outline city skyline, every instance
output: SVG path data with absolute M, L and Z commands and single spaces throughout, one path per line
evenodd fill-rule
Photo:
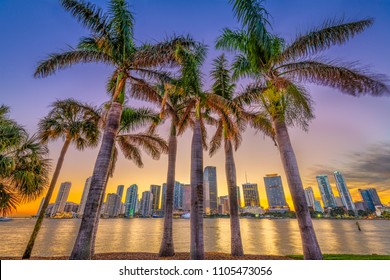
M 19 94 L 9 94 L 1 102 L 11 107 L 11 117 L 26 127 L 30 133 L 34 133 L 39 119 L 47 113 L 49 104 L 58 99 L 73 97 L 97 106 L 106 101 L 105 82 L 112 69 L 102 65 L 82 65 L 61 72 L 52 77 L 41 80 L 33 79 L 32 74 L 38 61 L 51 53 L 63 48 L 65 44 L 74 45 L 79 38 L 86 35 L 86 31 L 54 1 L 41 1 L 38 5 L 27 0 L 21 9 L 15 1 L 2 1 L 0 5 L 0 19 L 3 27 L 2 36 L 15 38 L 15 43 L 3 46 L 4 53 L 17 54 L 1 57 L 2 64 L 0 90 L 4 94 L 15 91 Z M 296 128 L 291 129 L 291 138 L 296 151 L 304 187 L 316 185 L 314 174 L 331 174 L 330 170 L 340 170 L 344 175 L 354 201 L 360 198 L 359 189 L 374 185 L 385 204 L 390 202 L 390 176 L 389 172 L 390 130 L 386 129 L 390 103 L 389 98 L 353 98 L 327 88 L 310 86 L 315 104 L 316 119 L 310 124 L 308 134 Z M 297 6 L 295 1 L 267 1 L 266 6 L 272 17 L 271 22 L 276 33 L 290 40 L 299 32 L 320 24 L 326 19 L 345 15 L 349 18 L 357 19 L 374 16 L 376 20 L 374 25 L 342 47 L 337 47 L 325 54 L 334 59 L 357 60 L 377 73 L 390 74 L 388 46 L 390 38 L 381 35 L 390 23 L 390 19 L 386 13 L 390 8 L 390 3 L 386 1 L 364 2 L 354 5 L 347 1 L 302 1 Z M 205 77 L 209 72 L 211 61 L 219 52 L 213 49 L 214 42 L 223 27 L 238 27 L 231 11 L 231 6 L 222 1 L 211 1 L 204 10 L 194 1 L 188 1 L 184 4 L 175 6 L 172 1 L 133 1 L 137 19 L 136 36 L 140 41 L 148 42 L 161 39 L 172 34 L 192 34 L 195 38 L 208 44 L 210 50 L 204 69 Z M 258 174 L 281 173 L 287 202 L 292 207 L 291 199 L 277 149 L 270 140 L 249 129 L 244 133 L 242 147 L 235 153 L 238 186 L 245 182 L 245 172 L 249 173 L 251 181 L 261 186 L 262 177 Z M 145 168 L 139 169 L 120 155 L 115 176 L 108 181 L 107 193 L 113 192 L 118 184 L 129 181 L 140 186 L 140 191 L 147 190 L 150 185 L 166 181 L 167 155 L 162 156 L 159 161 L 153 161 L 143 154 Z M 77 152 L 70 146 L 58 182 L 69 180 L 74 184 L 68 199 L 78 203 L 82 194 L 85 178 L 91 175 L 98 149 Z M 188 132 L 178 139 L 178 155 L 181 159 L 176 171 L 176 181 L 189 182 L 190 154 L 188 150 L 191 134 Z M 213 165 L 223 172 L 217 174 L 218 195 L 227 194 L 223 152 L 219 152 L 212 159 L 205 154 L 204 166 Z M 20 206 L 13 216 L 26 216 L 34 214 L 41 200 L 41 196 L 33 202 Z M 182 9 L 197 11 L 207 20 L 198 24 L 198 20 L 191 17 L 169 17 Z M 49 144 L 51 160 L 57 160 L 61 143 L 56 142 Z M 31 43 L 27 51 L 20 38 L 27 38 Z M 159 130 L 162 137 L 167 138 L 167 128 L 162 126 Z M 298 12 L 302 5 L 308 12 L 303 14 Z M 265 191 L 260 187 L 260 197 L 265 198 Z M 106 2 L 98 0 L 97 4 L 104 7 Z M 290 10 L 289 16 L 285 17 L 285 9 Z M 319 191 L 315 188 L 315 196 L 319 198 Z M 14 9 L 20 12 L 16 17 L 13 13 Z M 206 88 L 210 85 L 210 80 L 205 81 Z M 146 105 L 141 102 L 133 102 L 137 105 Z M 58 191 L 58 184 L 54 193 L 54 198 Z M 152 172 L 155 178 L 149 178 Z M 333 181 L 332 188 L 336 190 Z

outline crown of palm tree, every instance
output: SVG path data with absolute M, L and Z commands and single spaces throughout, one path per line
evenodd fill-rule
M 68 99 L 55 101 L 51 106 L 51 109 L 47 116 L 40 120 L 38 127 L 38 135 L 44 143 L 60 138 L 64 139 L 68 139 L 73 142 L 78 150 L 83 150 L 87 147 L 93 147 L 97 146 L 100 137 L 100 133 L 98 125 L 100 117 L 99 112 L 93 107 L 70 98 Z

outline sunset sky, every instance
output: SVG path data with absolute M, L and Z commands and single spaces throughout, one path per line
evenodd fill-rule
M 30 133 L 34 133 L 39 119 L 47 114 L 49 105 L 57 99 L 72 97 L 97 106 L 108 100 L 105 90 L 105 83 L 113 68 L 100 64 L 78 65 L 44 79 L 34 79 L 33 74 L 38 62 L 51 53 L 67 49 L 68 45 L 75 46 L 81 36 L 89 35 L 87 31 L 69 14 L 64 11 L 56 0 L 0 0 L 0 104 L 11 106 L 11 117 L 27 128 Z M 304 186 L 312 186 L 316 197 L 321 197 L 314 177 L 319 174 L 327 174 L 337 196 L 333 172 L 337 170 L 343 173 L 354 200 L 361 200 L 357 188 L 375 187 L 384 203 L 390 203 L 390 97 L 369 97 L 353 98 L 330 88 L 307 85 L 315 102 L 315 119 L 311 122 L 308 133 L 298 129 L 291 129 L 290 134 L 297 157 Z M 321 24 L 325 19 L 342 17 L 355 20 L 371 17 L 375 18 L 374 25 L 344 45 L 336 47 L 322 54 L 329 58 L 344 61 L 357 61 L 373 72 L 390 76 L 390 1 L 382 0 L 373 1 L 359 0 L 267 0 L 265 5 L 271 16 L 270 20 L 274 32 L 290 42 L 299 33 Z M 215 39 L 224 27 L 239 28 L 227 0 L 131 0 L 131 4 L 136 18 L 135 37 L 138 43 L 158 41 L 174 34 L 190 34 L 196 39 L 203 42 L 209 46 L 208 58 L 204 67 L 206 89 L 210 86 L 209 73 L 212 59 L 222 52 L 214 49 Z M 278 151 L 272 142 L 261 134 L 249 129 L 245 132 L 243 144 L 236 153 L 237 181 L 240 187 L 246 181 L 245 174 L 250 182 L 259 184 L 261 206 L 267 207 L 263 177 L 270 173 L 279 173 L 282 177 L 288 203 L 293 206 Z M 139 194 L 154 184 L 162 185 L 166 180 L 167 156 L 163 155 L 159 161 L 153 161 L 144 155 L 145 168 L 140 169 L 120 156 L 114 177 L 108 181 L 107 193 L 116 191 L 116 185 L 124 184 L 126 188 L 132 184 L 138 184 Z M 72 181 L 72 186 L 68 201 L 79 203 L 85 179 L 91 176 L 98 149 L 79 152 L 72 147 L 68 152 L 53 197 L 54 202 L 61 181 Z M 176 178 L 183 183 L 190 183 L 190 149 L 191 133 L 187 132 L 179 139 Z M 221 151 L 211 159 L 205 152 L 204 166 L 217 166 L 218 196 L 227 194 L 223 152 Z M 27 216 L 36 213 L 41 199 L 19 207 L 15 215 Z M 51 159 L 56 163 L 62 143 L 58 141 L 49 145 Z M 162 126 L 159 132 L 162 136 L 167 137 L 167 126 Z M 100 7 L 105 7 L 106 0 L 94 0 Z M 131 100 L 131 105 L 140 106 L 140 102 Z M 215 129 L 209 128 L 209 137 Z

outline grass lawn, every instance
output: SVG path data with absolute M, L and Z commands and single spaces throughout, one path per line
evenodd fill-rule
M 378 255 L 374 254 L 370 255 L 362 255 L 344 254 L 323 254 L 324 260 L 390 260 L 390 255 Z M 288 255 L 287 257 L 300 260 L 303 260 L 303 255 Z

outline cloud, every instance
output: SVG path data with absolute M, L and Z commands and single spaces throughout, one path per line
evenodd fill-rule
M 310 171 L 310 175 L 313 180 L 312 182 L 315 183 L 315 176 L 321 174 L 333 175 L 333 171 L 338 170 L 343 174 L 348 185 L 349 189 L 357 191 L 358 188 L 363 188 L 372 187 L 376 188 L 381 197 L 386 197 L 385 201 L 389 200 L 390 194 L 390 143 L 382 142 L 368 146 L 365 150 L 351 152 L 342 156 L 342 160 L 335 161 L 331 164 L 326 165 L 322 164 L 315 165 Z M 332 181 L 331 176 L 329 176 Z

